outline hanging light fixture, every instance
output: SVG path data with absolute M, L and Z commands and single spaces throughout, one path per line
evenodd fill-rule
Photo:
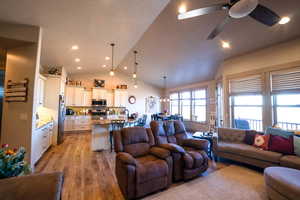
M 112 48 L 111 66 L 111 68 L 110 73 L 109 71 L 110 76 L 114 76 L 115 75 L 114 68 L 114 62 L 113 64 L 114 58 L 114 48 L 115 44 L 113 43 L 110 44 Z
M 138 64 L 136 60 L 137 54 L 139 52 L 135 51 L 134 52 L 134 71 L 132 75 L 132 76 L 135 80 L 137 77 L 137 68 Z
M 171 100 L 169 98 L 164 95 L 162 95 L 164 96 L 160 98 L 160 102 L 168 102 Z M 163 76 L 164 86 L 165 92 L 167 88 L 167 76 Z

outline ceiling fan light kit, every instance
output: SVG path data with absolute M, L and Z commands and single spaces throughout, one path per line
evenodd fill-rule
M 260 4 L 258 0 L 230 0 L 228 3 L 218 4 L 203 8 L 192 10 L 178 15 L 178 19 L 181 20 L 195 17 L 203 15 L 212 13 L 217 11 L 228 10 L 228 14 L 224 20 L 219 24 L 216 27 L 208 36 L 207 40 L 211 40 L 213 39 L 222 32 L 226 24 L 230 22 L 232 18 L 237 19 L 249 16 L 255 20 L 263 24 L 268 26 L 272 26 L 278 23 L 282 24 L 286 23 L 290 20 L 286 19 L 280 23 L 281 19 L 275 12 L 264 6 Z

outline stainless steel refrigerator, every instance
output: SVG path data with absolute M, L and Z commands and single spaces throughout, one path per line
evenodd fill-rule
M 64 97 L 65 96 L 59 95 L 59 101 L 58 118 L 58 134 L 57 143 L 59 144 L 63 143 L 64 139 L 64 123 L 66 112 Z

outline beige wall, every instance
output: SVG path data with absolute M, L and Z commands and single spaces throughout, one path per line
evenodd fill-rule
M 145 83 L 144 82 L 139 80 L 138 83 L 138 88 L 133 87 L 134 83 L 132 79 L 126 75 L 117 72 L 115 76 L 111 77 L 108 73 L 90 74 L 86 74 L 70 75 L 71 80 L 75 80 L 82 81 L 84 86 L 88 87 L 89 88 L 93 87 L 93 83 L 94 79 L 106 80 L 105 81 L 105 87 L 108 89 L 112 89 L 116 88 L 116 85 L 120 84 L 124 84 L 128 85 L 128 96 L 132 95 L 136 97 L 136 102 L 135 104 L 131 104 L 127 103 L 126 107 L 129 109 L 130 113 L 135 112 L 137 112 L 141 114 L 145 113 L 145 101 L 146 97 L 153 96 L 158 98 L 160 97 L 162 93 L 162 89 L 153 86 Z M 160 110 L 160 106 L 158 106 L 158 113 Z
M 228 78 L 235 76 L 243 76 L 249 74 L 251 74 L 267 72 L 278 69 L 283 69 L 298 66 L 300 66 L 300 38 L 297 39 L 278 44 L 273 46 L 262 49 L 243 55 L 232 58 L 224 61 L 222 65 L 219 69 L 216 75 L 216 79 L 217 78 L 223 77 L 224 99 L 224 126 L 230 126 L 230 118 L 228 96 Z M 265 120 L 267 125 L 271 125 L 272 121 L 270 116 L 271 108 L 264 111 Z M 270 102 L 267 103 L 270 104 Z
M 18 147 L 22 146 L 26 148 L 26 160 L 30 163 L 31 153 L 31 146 L 32 132 L 34 128 L 35 118 L 35 111 L 36 107 L 34 101 L 36 94 L 36 77 L 39 65 L 41 38 L 41 31 L 39 27 L 28 26 L 24 25 L 12 25 L 2 24 L 7 29 L 0 31 L 0 36 L 7 37 L 12 36 L 8 39 L 21 39 L 23 40 L 21 44 L 24 44 L 23 41 L 30 41 L 28 45 L 10 49 L 7 50 L 7 58 L 5 80 L 5 86 L 8 80 L 17 81 L 23 80 L 25 78 L 29 78 L 28 93 L 28 98 L 27 102 L 14 102 L 8 103 L 4 101 L 3 107 L 2 120 L 1 143 L 6 143 L 14 147 Z M 34 38 L 36 42 L 32 42 Z M 32 35 L 29 34 L 31 30 Z
M 185 121 L 186 128 L 191 131 L 208 131 L 209 127 L 209 120 L 210 116 L 215 114 L 216 110 L 215 97 L 215 91 L 216 85 L 215 81 L 206 81 L 208 82 L 203 82 L 192 84 L 181 86 L 182 87 L 171 88 L 166 91 L 167 96 L 168 95 L 173 92 L 177 91 L 181 91 L 199 88 L 207 88 L 207 121 L 206 123 L 202 123 L 189 121 Z M 167 103 L 164 107 L 168 110 L 169 105 Z

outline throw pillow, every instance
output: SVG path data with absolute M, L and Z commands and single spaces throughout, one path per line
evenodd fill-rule
M 297 156 L 300 156 L 300 137 L 298 136 L 294 136 L 293 140 L 294 138 L 294 151 Z
M 273 135 L 271 135 L 269 143 L 269 150 L 272 151 L 281 153 L 286 154 L 294 154 L 294 149 L 293 136 L 290 136 L 288 139 L 284 137 Z
M 269 135 L 269 134 L 272 135 L 280 136 L 288 139 L 289 137 L 294 135 L 294 132 L 290 131 L 283 130 L 279 128 L 275 128 L 269 127 L 266 129 L 266 134 Z
M 258 133 L 254 130 L 246 130 L 244 141 L 244 143 L 249 145 L 253 145 L 255 137 L 255 135 Z
M 255 137 L 253 146 L 260 148 L 264 150 L 268 150 L 270 135 L 264 135 L 256 134 Z

